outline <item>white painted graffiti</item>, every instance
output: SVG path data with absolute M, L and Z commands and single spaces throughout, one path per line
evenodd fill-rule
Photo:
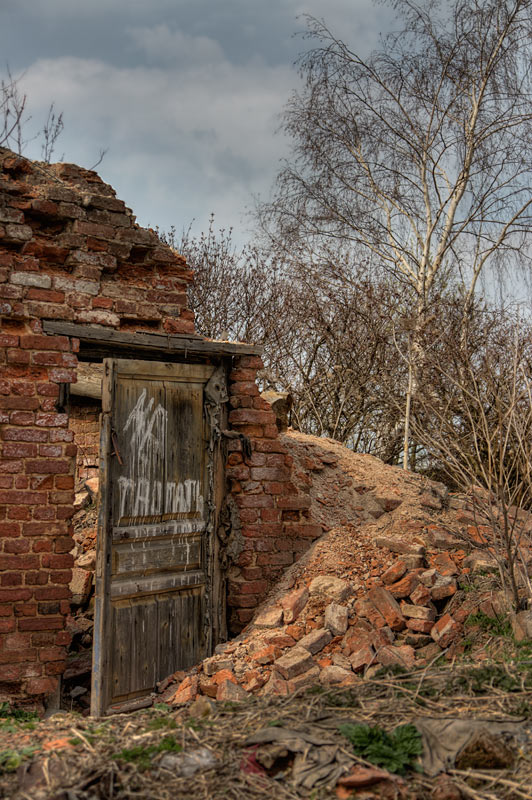
M 154 474 L 158 468 L 162 468 L 166 441 L 168 412 L 159 404 L 155 405 L 155 400 L 152 396 L 147 402 L 147 392 L 144 388 L 135 406 L 130 413 L 124 427 L 124 434 L 130 433 L 131 441 L 131 452 L 133 459 L 129 472 L 135 477 L 148 477 Z
M 128 465 L 128 475 L 118 477 L 120 517 L 138 517 L 174 513 L 203 512 L 203 498 L 200 493 L 200 481 L 188 479 L 182 482 L 164 482 L 153 477 L 164 474 L 164 462 L 166 449 L 168 412 L 159 404 L 155 405 L 154 397 L 147 400 L 147 392 L 144 388 L 122 429 L 130 438 L 130 447 L 131 461 Z

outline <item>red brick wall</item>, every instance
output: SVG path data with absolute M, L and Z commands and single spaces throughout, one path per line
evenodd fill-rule
M 71 165 L 47 166 L 26 161 L 0 147 L 0 699 L 48 694 L 56 688 L 56 676 L 63 671 L 69 635 L 64 628 L 70 595 L 73 499 L 76 447 L 67 415 L 56 410 L 60 384 L 75 381 L 79 342 L 73 338 L 43 335 L 42 319 L 54 319 L 98 324 L 122 330 L 145 330 L 172 333 L 194 331 L 193 316 L 187 307 L 186 288 L 191 276 L 184 260 L 159 242 L 154 232 L 137 227 L 130 211 L 96 174 Z
M 187 307 L 186 288 L 192 277 L 183 258 L 161 244 L 154 232 L 137 227 L 131 212 L 96 174 L 72 165 L 44 165 L 26 161 L 0 147 L 0 698 L 40 697 L 55 690 L 57 677 L 63 670 L 69 638 L 64 621 L 69 609 L 71 567 L 73 496 L 77 447 L 92 447 L 95 421 L 74 413 L 70 426 L 68 416 L 57 406 L 61 383 L 75 382 L 79 342 L 73 338 L 44 335 L 42 320 L 51 319 L 101 325 L 120 330 L 184 333 L 194 332 L 193 314 Z M 228 600 L 234 629 L 242 628 L 277 577 L 322 531 L 308 519 L 309 497 L 299 494 L 291 479 L 291 459 L 279 441 L 273 411 L 260 397 L 255 380 L 261 359 L 243 357 L 235 359 L 230 388 L 230 424 L 252 440 L 252 458 L 244 458 L 239 442 L 231 439 L 227 473 L 240 521 L 242 549 L 231 575 Z
M 269 404 L 260 397 L 256 381 L 257 371 L 263 367 L 261 358 L 245 356 L 234 360 L 229 389 L 231 410 L 229 417 L 231 427 L 249 437 L 252 445 L 252 458 L 245 458 L 239 440 L 230 440 L 228 461 L 226 470 L 240 518 L 243 547 L 229 584 L 228 605 L 231 611 L 230 628 L 237 632 L 252 618 L 254 610 L 283 571 L 299 557 L 322 532 L 322 528 L 309 519 L 310 497 L 298 491 L 292 480 L 292 458 L 280 440 L 274 414 Z

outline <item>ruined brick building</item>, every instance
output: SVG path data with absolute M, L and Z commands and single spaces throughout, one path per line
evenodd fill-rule
M 260 397 L 255 378 L 261 366 L 259 351 L 252 346 L 206 340 L 195 334 L 193 315 L 187 305 L 187 287 L 193 277 L 184 259 L 161 242 L 153 231 L 138 227 L 131 212 L 97 174 L 72 165 L 43 165 L 0 149 L 0 699 L 41 699 L 54 695 L 67 658 L 70 636 L 65 627 L 71 596 L 73 494 L 76 483 L 99 458 L 102 477 L 97 572 L 97 643 L 94 656 L 97 710 L 141 696 L 165 671 L 207 654 L 226 631 L 226 618 L 234 631 L 245 624 L 280 572 L 297 558 L 322 531 L 308 519 L 309 498 L 293 484 L 290 459 L 280 441 L 272 408 Z M 103 371 L 103 396 L 86 402 L 70 392 L 80 365 L 95 364 Z M 146 628 L 152 639 L 140 640 Z

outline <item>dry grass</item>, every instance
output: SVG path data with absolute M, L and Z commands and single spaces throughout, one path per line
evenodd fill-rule
M 339 723 L 348 719 L 390 729 L 419 717 L 459 717 L 469 719 L 517 719 L 529 716 L 532 708 L 532 662 L 522 660 L 518 662 L 436 667 L 405 674 L 387 673 L 346 690 L 308 690 L 286 698 L 251 698 L 243 704 L 214 703 L 208 716 L 196 719 L 191 708 L 177 710 L 164 706 L 99 720 L 63 713 L 37 723 L 31 731 L 24 722 L 7 722 L 0 726 L 0 750 L 22 751 L 30 746 L 37 749 L 24 762 L 32 767 L 21 780 L 24 769 L 0 775 L 0 795 L 6 798 L 84 800 L 125 800 L 130 798 L 164 800 L 187 797 L 228 800 L 299 797 L 291 783 L 289 765 L 276 776 L 249 774 L 241 769 L 245 738 L 259 729 L 271 725 L 303 729 L 336 740 L 340 748 L 350 748 L 337 729 Z M 532 799 L 532 755 L 523 747 L 510 770 L 454 770 L 451 776 L 465 798 Z M 180 745 L 185 752 L 206 746 L 216 756 L 218 766 L 185 779 L 158 766 L 164 752 L 154 752 L 168 736 L 171 746 Z M 431 796 L 434 780 L 413 772 L 397 796 L 422 800 Z M 331 790 L 319 789 L 312 796 L 314 800 L 335 796 Z

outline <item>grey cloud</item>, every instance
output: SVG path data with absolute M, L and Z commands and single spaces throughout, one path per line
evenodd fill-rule
M 136 212 L 142 224 L 183 227 L 194 217 L 203 226 L 212 210 L 221 224 L 240 226 L 243 210 L 252 203 L 252 194 L 267 194 L 288 143 L 274 134 L 282 108 L 298 79 L 292 64 L 305 42 L 292 34 L 305 26 L 296 16 L 306 12 L 326 18 L 332 28 L 360 48 L 368 48 L 391 17 L 382 6 L 375 7 L 367 0 L 310 0 L 131 0 L 0 0 L 0 49 L 17 74 L 25 72 L 21 85 L 28 94 L 34 128 L 38 128 L 52 100 L 65 114 L 65 131 L 58 145 L 58 154 L 89 167 L 96 160 L 100 146 L 110 149 L 99 171 Z M 29 144 L 27 155 L 40 157 L 38 144 Z
M 183 225 L 194 216 L 205 219 L 212 210 L 227 224 L 239 222 L 243 206 L 253 193 L 267 191 L 277 161 L 282 152 L 282 140 L 274 135 L 276 116 L 286 99 L 287 89 L 293 77 L 290 68 L 256 65 L 241 69 L 225 61 L 162 68 L 148 67 L 125 68 L 114 67 L 97 60 L 64 58 L 37 62 L 28 70 L 21 84 L 30 98 L 40 98 L 33 106 L 36 118 L 42 116 L 49 101 L 54 98 L 58 108 L 64 108 L 66 128 L 61 147 L 67 151 L 67 158 L 89 166 L 99 146 L 109 146 L 109 154 L 102 166 L 102 173 L 134 208 L 142 222 Z M 188 206 L 180 199 L 179 220 L 169 218 L 169 204 L 161 198 L 169 195 L 170 186 L 177 197 L 187 196 Z M 139 175 L 144 190 L 138 193 Z
M 218 42 L 206 36 L 196 36 L 184 33 L 180 30 L 173 30 L 166 24 L 160 24 L 153 26 L 128 29 L 128 33 L 135 44 L 147 57 L 151 63 L 164 64 L 181 64 L 185 69 L 193 64 L 209 65 L 220 62 L 224 59 L 224 51 Z

